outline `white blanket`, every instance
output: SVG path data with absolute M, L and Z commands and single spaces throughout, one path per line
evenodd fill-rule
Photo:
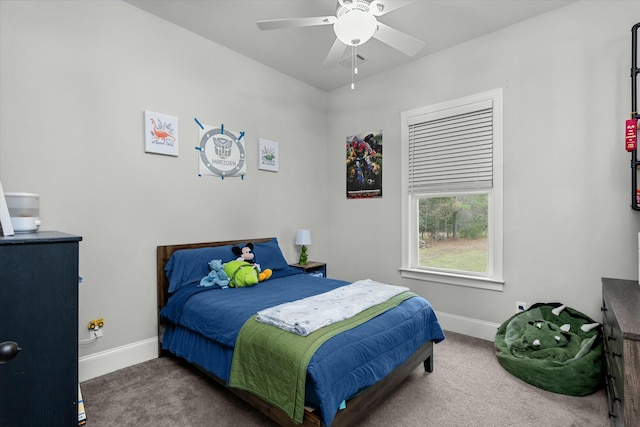
M 409 288 L 376 282 L 370 279 L 356 281 L 351 284 L 327 292 L 269 308 L 259 312 L 256 319 L 263 323 L 272 325 L 299 335 L 305 336 L 327 325 L 350 318 L 371 307 L 384 302 L 396 295 L 409 290 Z

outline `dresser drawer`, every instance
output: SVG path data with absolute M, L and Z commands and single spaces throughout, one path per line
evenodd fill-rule
M 622 400 L 615 397 L 616 395 L 615 387 L 615 382 L 611 382 L 608 378 L 606 382 L 607 400 L 607 405 L 609 412 L 609 418 L 612 426 L 624 426 L 624 411 L 622 405 Z
M 624 426 L 624 421 L 623 417 L 624 413 L 623 400 L 624 386 L 623 367 L 621 355 L 623 354 L 623 342 L 615 317 L 611 311 L 607 310 L 607 301 L 603 300 L 603 330 L 604 350 L 605 382 L 607 395 L 609 418 L 613 426 Z
M 603 329 L 604 347 L 604 354 L 607 361 L 607 373 L 611 376 L 616 377 L 621 384 L 624 377 L 624 365 L 623 361 L 624 347 L 624 341 L 619 329 L 612 328 L 608 325 L 604 325 Z

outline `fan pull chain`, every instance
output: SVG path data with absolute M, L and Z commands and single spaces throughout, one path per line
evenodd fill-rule
M 358 57 L 357 50 L 357 46 L 358 45 L 354 46 L 354 50 L 353 54 L 354 60 L 354 74 L 357 75 L 358 73 Z
M 358 74 L 357 61 L 357 45 L 352 45 L 351 61 L 352 63 L 352 76 L 351 89 L 353 90 L 355 89 L 355 85 L 354 81 L 355 79 L 355 75 Z
M 353 90 L 355 89 L 354 78 L 355 73 L 354 56 L 354 52 L 355 46 L 352 45 L 351 48 L 351 63 L 352 75 L 351 90 Z

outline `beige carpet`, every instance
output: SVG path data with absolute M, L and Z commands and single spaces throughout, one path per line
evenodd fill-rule
M 436 427 L 485 426 L 605 427 L 609 425 L 606 397 L 603 389 L 584 398 L 556 394 L 542 390 L 525 383 L 508 373 L 497 363 L 492 342 L 447 332 L 447 339 L 435 346 L 434 372 L 427 374 L 421 366 L 395 390 L 381 406 L 360 422 L 358 426 L 432 426 Z M 107 375 L 86 381 L 81 384 L 89 427 L 118 426 L 155 427 L 196 426 L 275 426 L 272 422 L 200 373 L 172 357 L 164 357 L 133 366 Z

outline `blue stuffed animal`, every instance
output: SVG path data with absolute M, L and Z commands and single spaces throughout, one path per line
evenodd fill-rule
M 203 278 L 198 286 L 199 287 L 208 287 L 216 285 L 222 289 L 225 289 L 229 287 L 229 278 L 225 272 L 223 266 L 221 259 L 214 259 L 208 263 L 211 270 L 208 275 Z

